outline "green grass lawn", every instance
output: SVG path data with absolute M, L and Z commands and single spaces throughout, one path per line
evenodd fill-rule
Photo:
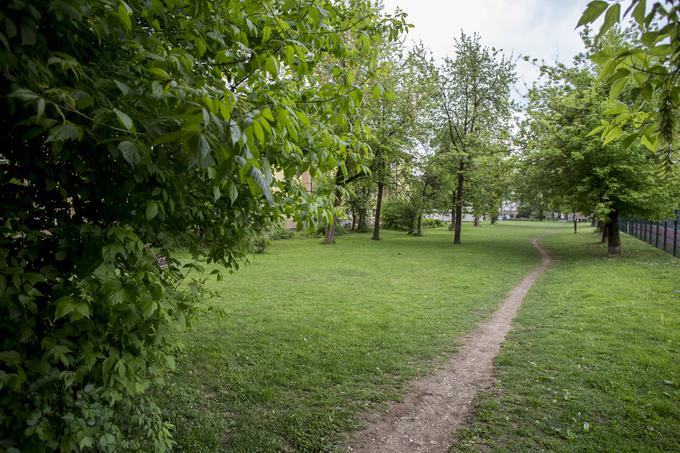
M 451 451 L 602 451 L 611 452 L 630 451 L 661 452 L 680 451 L 680 293 L 680 262 L 634 238 L 624 236 L 623 245 L 624 257 L 607 259 L 592 233 L 571 234 L 566 232 L 549 236 L 542 241 L 557 261 L 530 291 L 496 362 L 495 369 L 496 384 L 492 390 L 478 398 L 476 413 L 459 433 L 458 443 Z
M 530 239 L 552 231 L 561 231 L 559 227 L 529 223 L 464 228 L 462 246 L 450 246 L 451 233 L 443 229 L 426 231 L 425 237 L 415 238 L 401 233 L 385 231 L 381 242 L 371 241 L 369 234 L 342 235 L 335 246 L 322 246 L 319 239 L 296 239 L 274 242 L 264 253 L 237 272 L 210 284 L 221 296 L 213 302 L 226 310 L 224 318 L 203 316 L 184 337 L 185 353 L 178 359 L 178 371 L 168 379 L 172 383 L 160 399 L 170 421 L 175 424 L 179 451 L 228 451 L 328 450 L 342 442 L 347 432 L 358 427 L 364 415 L 385 401 L 399 397 L 406 381 L 436 365 L 444 353 L 455 350 L 455 339 L 473 328 L 478 321 L 493 312 L 507 291 L 538 263 L 540 254 L 530 245 Z

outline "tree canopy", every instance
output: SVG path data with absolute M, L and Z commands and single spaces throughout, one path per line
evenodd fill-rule
M 367 150 L 355 112 L 363 105 L 363 88 L 352 80 L 355 73 L 368 81 L 376 66 L 376 44 L 396 39 L 406 27 L 403 16 L 385 17 L 371 1 L 232 1 L 216 2 L 185 0 L 111 2 L 104 0 L 65 2 L 14 0 L 1 7 L 0 62 L 2 85 L 2 126 L 5 144 L 0 152 L 0 322 L 3 332 L 0 376 L 3 449 L 61 450 L 164 450 L 172 446 L 169 432 L 147 391 L 173 363 L 174 329 L 182 327 L 201 297 L 200 278 L 186 277 L 194 264 L 183 265 L 176 252 L 185 246 L 198 256 L 234 269 L 250 249 L 251 238 L 286 215 L 311 223 L 328 218 L 328 201 L 302 189 L 295 176 L 304 172 L 325 173 L 350 157 L 360 164 Z

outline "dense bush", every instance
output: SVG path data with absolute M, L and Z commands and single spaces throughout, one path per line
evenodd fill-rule
M 422 221 L 422 227 L 427 228 L 436 228 L 444 226 L 445 222 L 439 219 L 427 218 L 423 218 Z
M 277 227 L 272 229 L 273 230 L 268 231 L 267 236 L 272 240 L 284 240 L 293 238 L 295 236 L 295 232 L 282 226 Z
M 383 228 L 388 229 L 407 231 L 411 232 L 414 228 L 414 224 L 417 214 L 416 210 L 406 202 L 399 200 L 388 200 L 383 203 L 381 216 Z
M 294 206 L 308 201 L 322 218 L 329 218 L 328 204 L 297 185 L 295 175 L 308 170 L 325 174 L 363 147 L 348 133 L 337 139 L 334 125 L 325 120 L 350 121 L 361 104 L 361 94 L 343 88 L 343 95 L 327 97 L 340 91 L 342 82 L 315 77 L 320 62 L 341 81 L 345 70 L 372 64 L 373 48 L 383 34 L 396 38 L 401 20 L 383 22 L 366 2 L 343 3 L 311 0 L 216 2 L 185 0 L 70 1 L 12 0 L 0 6 L 0 125 L 4 137 L 0 157 L 0 451 L 164 451 L 172 446 L 169 428 L 147 392 L 174 365 L 175 330 L 183 328 L 202 295 L 194 264 L 182 265 L 174 256 L 179 244 L 189 247 L 194 256 L 232 268 L 251 250 L 251 242 L 276 219 L 291 214 Z M 342 44 L 335 28 L 345 30 L 351 44 Z M 272 170 L 281 170 L 286 178 L 275 182 Z M 311 98 L 329 98 L 328 102 L 299 102 Z

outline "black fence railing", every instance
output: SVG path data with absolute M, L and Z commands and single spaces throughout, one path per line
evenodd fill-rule
M 676 257 L 680 252 L 680 233 L 679 229 L 680 213 L 675 219 L 658 222 L 652 222 L 644 220 L 628 219 L 622 219 L 620 223 L 621 231 L 638 238 Z

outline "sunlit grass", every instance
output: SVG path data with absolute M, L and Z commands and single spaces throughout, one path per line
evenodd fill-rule
M 226 451 L 326 450 L 337 446 L 347 432 L 358 427 L 362 416 L 385 400 L 399 398 L 404 382 L 422 373 L 455 348 L 455 340 L 496 308 L 507 291 L 539 262 L 539 254 L 530 246 L 530 239 L 563 228 L 533 223 L 475 227 L 465 226 L 462 246 L 450 246 L 451 232 L 444 230 L 426 230 L 425 237 L 416 238 L 400 233 L 385 231 L 381 242 L 371 241 L 369 234 L 342 235 L 335 246 L 322 246 L 319 239 L 297 239 L 278 241 L 241 270 L 210 286 L 221 295 L 214 303 L 224 308 L 228 314 L 222 319 L 200 319 L 194 329 L 185 335 L 186 351 L 178 362 L 178 369 L 161 401 L 171 422 L 175 424 L 179 451 Z
M 680 293 L 680 262 L 666 254 L 630 237 L 624 236 L 622 258 L 607 258 L 590 233 L 575 235 L 567 233 L 545 238 L 544 242 L 551 250 L 557 261 L 530 292 L 496 363 L 496 384 L 493 390 L 479 399 L 476 414 L 458 436 L 459 442 L 453 451 L 680 451 Z

